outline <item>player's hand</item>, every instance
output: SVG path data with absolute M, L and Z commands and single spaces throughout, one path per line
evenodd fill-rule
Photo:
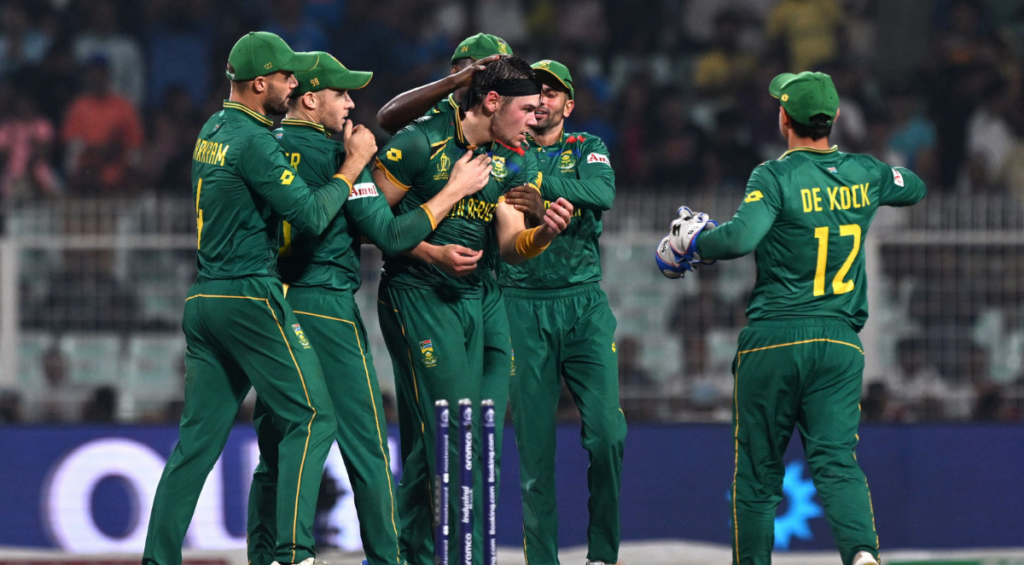
M 669 236 L 665 236 L 661 241 L 657 247 L 655 257 L 659 269 L 665 277 L 672 279 L 683 278 L 688 271 L 694 270 L 695 266 L 685 259 L 680 259 L 675 253 L 671 247 Z
M 543 217 L 543 223 L 540 231 L 547 234 L 550 240 L 552 239 L 567 228 L 570 223 L 574 208 L 570 202 L 563 198 L 559 198 L 554 202 L 552 202 L 550 206 L 546 211 Z
M 468 151 L 458 159 L 452 169 L 447 186 L 459 192 L 461 198 L 474 194 L 484 188 L 490 179 L 491 165 L 491 158 L 484 153 L 473 157 L 472 152 Z
M 505 202 L 511 205 L 525 216 L 529 226 L 537 226 L 543 224 L 543 218 L 546 213 L 543 198 L 538 190 L 528 185 L 523 185 L 511 189 L 505 196 Z
M 696 243 L 697 237 L 704 229 L 713 229 L 719 224 L 711 219 L 706 213 L 694 212 L 685 206 L 678 208 L 679 217 L 671 223 L 668 239 L 671 247 L 678 260 L 685 260 L 690 263 L 697 262 L 711 263 L 702 261 L 696 251 Z
M 464 87 L 468 87 L 472 84 L 473 76 L 476 72 L 483 70 L 489 64 L 501 58 L 501 55 L 492 55 L 479 60 L 454 74 L 449 76 L 449 79 L 452 84 L 453 90 Z
M 453 244 L 438 246 L 433 252 L 434 264 L 447 274 L 456 277 L 462 277 L 471 274 L 475 271 L 478 262 L 482 257 L 483 251 L 475 251 L 469 248 Z
M 353 125 L 352 120 L 346 120 L 343 129 L 343 141 L 346 154 L 346 164 L 351 160 L 351 165 L 358 165 L 360 170 L 367 165 L 377 152 L 377 147 L 375 138 L 372 132 L 367 128 L 361 125 Z

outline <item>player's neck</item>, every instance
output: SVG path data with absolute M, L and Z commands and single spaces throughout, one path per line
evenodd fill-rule
M 828 136 L 817 140 L 810 138 L 797 137 L 791 128 L 787 135 L 788 149 L 791 150 L 797 148 L 806 148 L 820 150 L 827 150 L 831 148 Z
M 315 123 L 320 123 L 317 116 L 301 106 L 297 106 L 289 109 L 285 117 L 287 119 L 300 120 Z
M 262 102 L 257 96 L 249 92 L 240 92 L 232 88 L 231 92 L 229 96 L 229 101 L 243 105 L 253 111 L 265 116 L 268 115 Z
M 493 142 L 494 138 L 492 132 L 490 119 L 478 111 L 466 110 L 465 117 L 462 121 L 462 130 L 465 140 L 469 145 L 478 146 L 484 145 Z
M 554 145 L 556 143 L 561 139 L 564 129 L 564 121 L 543 130 L 534 128 L 531 128 L 531 135 L 536 143 L 543 147 Z

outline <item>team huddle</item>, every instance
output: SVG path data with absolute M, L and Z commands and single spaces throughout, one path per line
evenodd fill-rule
M 394 135 L 379 149 L 370 130 L 346 119 L 354 104 L 350 93 L 369 85 L 373 73 L 352 71 L 326 52 L 295 53 L 275 34 L 252 31 L 237 42 L 227 58 L 231 95 L 199 132 L 193 156 L 192 184 L 197 226 L 197 279 L 184 303 L 183 326 L 187 341 L 184 407 L 179 439 L 156 489 L 143 564 L 180 565 L 182 544 L 206 477 L 222 451 L 239 405 L 252 388 L 258 393 L 254 420 L 261 454 L 249 495 L 247 535 L 249 565 L 314 563 L 314 515 L 324 463 L 336 440 L 349 473 L 368 565 L 434 564 L 434 526 L 447 508 L 438 508 L 435 490 L 437 436 L 434 402 L 493 400 L 499 419 L 511 408 L 520 461 L 525 558 L 532 565 L 558 564 L 558 527 L 555 500 L 555 419 L 563 378 L 581 414 L 583 447 L 589 452 L 588 564 L 618 563 L 620 539 L 619 491 L 627 422 L 619 406 L 614 314 L 599 284 L 601 219 L 615 201 L 615 176 L 605 144 L 595 135 L 563 129 L 576 103 L 570 69 L 554 60 L 526 63 L 501 38 L 479 33 L 456 47 L 449 77 L 399 95 L 377 113 L 381 127 Z M 768 90 L 781 101 L 780 127 L 792 150 L 755 170 L 734 220 L 721 225 L 684 207 L 657 251 L 658 266 L 673 279 L 699 266 L 757 251 L 758 276 L 734 365 L 736 468 L 731 496 L 735 563 L 769 563 L 782 484 L 782 457 L 794 426 L 798 426 L 845 565 L 878 564 L 878 544 L 866 481 L 854 457 L 864 356 L 857 334 L 867 315 L 862 239 L 879 205 L 910 205 L 924 197 L 924 185 L 912 172 L 827 147 L 827 133 L 838 114 L 838 97 L 827 74 L 805 73 L 779 76 Z M 391 473 L 381 395 L 355 293 L 360 287 L 360 245 L 377 245 L 385 256 L 377 303 L 381 330 L 394 368 L 400 432 L 402 478 L 396 485 Z M 473 547 L 460 549 L 466 562 L 482 563 L 483 521 L 474 525 Z M 474 466 L 473 492 L 484 488 L 480 466 Z M 501 426 L 497 425 L 495 467 L 500 472 Z M 277 130 L 270 116 L 285 116 Z M 472 451 L 484 451 L 478 434 Z M 479 493 L 474 514 L 483 516 Z

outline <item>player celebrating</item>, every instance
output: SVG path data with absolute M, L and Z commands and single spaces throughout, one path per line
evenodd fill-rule
M 513 55 L 512 49 L 503 39 L 489 34 L 479 33 L 462 41 L 457 47 L 451 59 L 450 74 L 442 79 L 403 93 L 397 96 L 382 107 L 377 114 L 379 125 L 388 133 L 393 134 L 412 121 L 428 112 L 439 113 L 457 110 L 467 88 L 471 85 L 474 74 L 502 56 Z
M 342 211 L 320 236 L 293 231 L 286 222 L 279 263 L 283 283 L 289 285 L 286 296 L 318 354 L 337 417 L 337 440 L 351 481 L 366 559 L 372 565 L 401 564 L 392 478 L 387 454 L 386 425 L 380 405 L 380 390 L 367 343 L 365 328 L 353 297 L 360 285 L 360 246 L 363 235 L 389 255 L 395 255 L 416 245 L 433 230 L 456 202 L 482 188 L 490 175 L 483 155 L 470 162 L 468 154 L 454 165 L 451 177 L 445 187 L 427 203 L 396 218 L 384 198 L 378 194 L 368 167 L 355 180 L 353 191 Z M 281 128 L 275 132 L 291 163 L 311 186 L 324 186 L 346 155 L 346 145 L 364 127 L 352 125 L 345 117 L 354 106 L 348 91 L 366 87 L 373 73 L 350 71 L 328 53 L 318 52 L 319 62 L 314 69 L 294 74 L 299 84 Z M 249 563 L 263 565 L 272 562 L 273 521 L 267 518 L 273 511 L 278 463 L 275 450 L 277 430 L 260 401 L 255 409 L 262 456 L 250 490 Z M 341 133 L 344 144 L 330 138 Z
M 433 401 L 469 398 L 477 405 L 482 393 L 484 338 L 481 292 L 485 273 L 473 272 L 460 278 L 433 264 L 408 257 L 387 258 L 379 294 L 378 308 L 382 329 L 395 368 L 403 459 L 403 477 L 399 487 L 403 548 L 410 563 L 426 565 L 432 561 L 430 480 L 435 440 Z M 540 88 L 529 65 L 520 58 L 510 57 L 497 60 L 475 75 L 464 105 L 458 112 L 423 117 L 397 134 L 379 154 L 373 180 L 403 212 L 418 206 L 447 182 L 451 164 L 469 151 L 483 154 L 498 141 L 517 150 L 533 121 Z M 523 215 L 501 199 L 510 187 L 536 182 L 538 176 L 526 167 L 525 160 L 497 159 L 492 163 L 491 180 L 481 192 L 458 203 L 426 241 L 435 245 L 456 244 L 478 257 L 492 228 L 503 259 L 514 264 L 540 254 L 569 223 L 573 206 L 561 198 L 550 206 L 540 227 L 525 230 Z M 475 472 L 474 490 L 479 492 L 480 473 Z M 480 535 L 475 535 L 474 546 L 480 548 Z M 480 551 L 475 551 L 474 562 L 479 562 Z M 475 496 L 478 512 L 481 497 Z
M 736 464 L 732 493 L 733 564 L 769 564 L 774 541 L 774 516 L 781 498 L 784 473 L 783 457 L 795 424 L 800 432 L 814 483 L 822 499 L 844 565 L 879 564 L 877 536 L 868 484 L 855 456 L 864 355 L 858 335 L 868 316 L 864 255 L 859 251 L 878 206 L 910 206 L 920 201 L 927 191 L 918 176 L 906 169 L 887 165 L 870 156 L 842 153 L 827 140 L 839 110 L 839 98 L 830 76 L 822 73 L 781 74 L 770 83 L 769 93 L 780 100 L 780 129 L 790 149 L 777 160 L 764 163 L 752 172 L 744 200 L 731 221 L 709 230 L 707 216 L 683 208 L 667 239 L 674 251 L 668 262 L 737 258 L 757 250 L 757 279 L 746 311 L 750 321 L 740 335 L 733 367 L 735 379 L 733 420 Z
M 564 132 L 564 121 L 574 109 L 574 84 L 568 68 L 555 61 L 545 60 L 532 65 L 542 86 L 541 102 L 536 111 L 536 125 L 531 125 L 530 153 L 544 177 L 540 187 L 545 207 L 560 196 L 570 201 L 576 209 L 574 223 L 537 259 L 518 265 L 501 264 L 499 280 L 505 299 L 517 369 L 512 378 L 511 401 L 520 460 L 521 482 L 524 510 L 524 551 L 530 564 L 557 564 L 557 513 L 555 493 L 555 419 L 561 390 L 559 376 L 563 376 L 580 412 L 583 427 L 582 444 L 589 454 L 590 524 L 588 530 L 588 564 L 617 563 L 620 537 L 619 493 L 626 422 L 619 405 L 617 358 L 614 343 L 616 320 L 599 283 L 601 276 L 599 237 L 602 230 L 601 217 L 611 206 L 615 196 L 615 178 L 604 143 L 594 134 Z M 528 186 L 512 190 L 505 201 L 523 209 L 532 208 L 536 191 Z
M 292 72 L 315 67 L 317 55 L 294 53 L 280 37 L 266 32 L 249 32 L 234 45 L 228 59 L 227 77 L 231 80 L 230 100 L 202 128 L 193 153 L 192 177 L 197 223 L 197 279 L 184 303 L 183 326 L 187 341 L 184 409 L 180 426 L 180 438 L 164 470 L 155 496 L 142 563 L 180 565 L 182 543 L 201 490 L 226 441 L 239 406 L 252 385 L 281 428 L 280 459 L 274 521 L 273 559 L 280 563 L 314 562 L 312 523 L 322 471 L 336 429 L 334 413 L 318 360 L 290 306 L 284 300 L 276 266 L 280 220 L 287 220 L 298 231 L 321 233 L 341 208 L 352 187 L 347 179 L 357 178 L 372 155 L 374 144 L 369 131 L 355 139 L 339 172 L 313 194 L 296 172 L 271 132 L 272 121 L 265 114 L 284 114 L 288 97 L 297 84 Z

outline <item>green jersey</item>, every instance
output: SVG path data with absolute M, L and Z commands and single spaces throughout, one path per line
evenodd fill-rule
M 608 150 L 600 138 L 588 133 L 563 134 L 554 145 L 544 147 L 531 145 L 529 153 L 541 174 L 540 189 L 546 209 L 554 199 L 563 197 L 574 205 L 573 219 L 567 229 L 554 240 L 542 255 L 518 265 L 501 264 L 499 268 L 499 284 L 504 287 L 540 290 L 550 290 L 600 281 L 602 277 L 599 238 L 602 231 L 601 214 L 611 208 L 615 195 L 615 175 L 610 163 Z
M 339 290 L 356 291 L 360 285 L 360 247 L 363 234 L 380 248 L 386 256 L 401 253 L 422 241 L 433 230 L 433 215 L 422 207 L 395 218 L 385 198 L 379 194 L 367 167 L 354 182 L 349 198 L 341 211 L 321 234 L 295 232 L 287 222 L 283 224 L 283 244 L 280 249 L 278 263 L 283 282 L 298 286 L 316 286 Z M 322 125 L 302 120 L 284 119 L 281 128 L 274 132 L 291 164 L 311 186 L 326 186 L 345 160 L 344 144 L 329 138 Z
M 756 249 L 757 279 L 748 304 L 747 315 L 752 320 L 789 317 L 833 317 L 845 319 L 859 332 L 868 317 L 867 286 L 864 263 L 863 242 L 878 206 L 910 206 L 924 199 L 926 187 L 917 175 L 901 167 L 892 167 L 868 155 L 841 153 L 834 147 L 828 151 L 798 148 L 789 151 L 777 160 L 764 163 L 755 169 L 748 183 L 745 198 L 733 218 L 716 229 L 703 231 L 697 238 L 698 254 L 707 259 L 734 259 Z
M 273 123 L 270 119 L 238 103 L 225 101 L 223 110 L 213 115 L 201 129 L 193 154 L 192 178 L 197 220 L 197 277 L 205 279 L 233 279 L 249 276 L 277 276 L 280 221 L 284 220 L 300 231 L 318 234 L 324 230 L 346 200 L 351 187 L 339 178 L 331 178 L 314 194 L 292 167 L 270 129 Z
M 463 136 L 460 113 L 455 111 L 419 118 L 390 139 L 378 154 L 377 166 L 395 186 L 408 192 L 397 208 L 403 213 L 420 206 L 438 193 L 447 184 L 452 166 L 467 151 L 490 154 L 492 158 L 491 178 L 482 190 L 458 202 L 425 241 L 435 245 L 457 244 L 475 250 L 485 249 L 498 201 L 512 187 L 529 184 L 537 185 L 537 171 L 530 167 L 522 149 L 509 149 L 496 142 L 484 147 L 470 146 Z M 386 258 L 383 271 L 395 288 L 430 288 L 455 296 L 479 296 L 483 276 L 490 276 L 483 268 L 465 277 L 451 277 L 436 267 L 406 256 Z

